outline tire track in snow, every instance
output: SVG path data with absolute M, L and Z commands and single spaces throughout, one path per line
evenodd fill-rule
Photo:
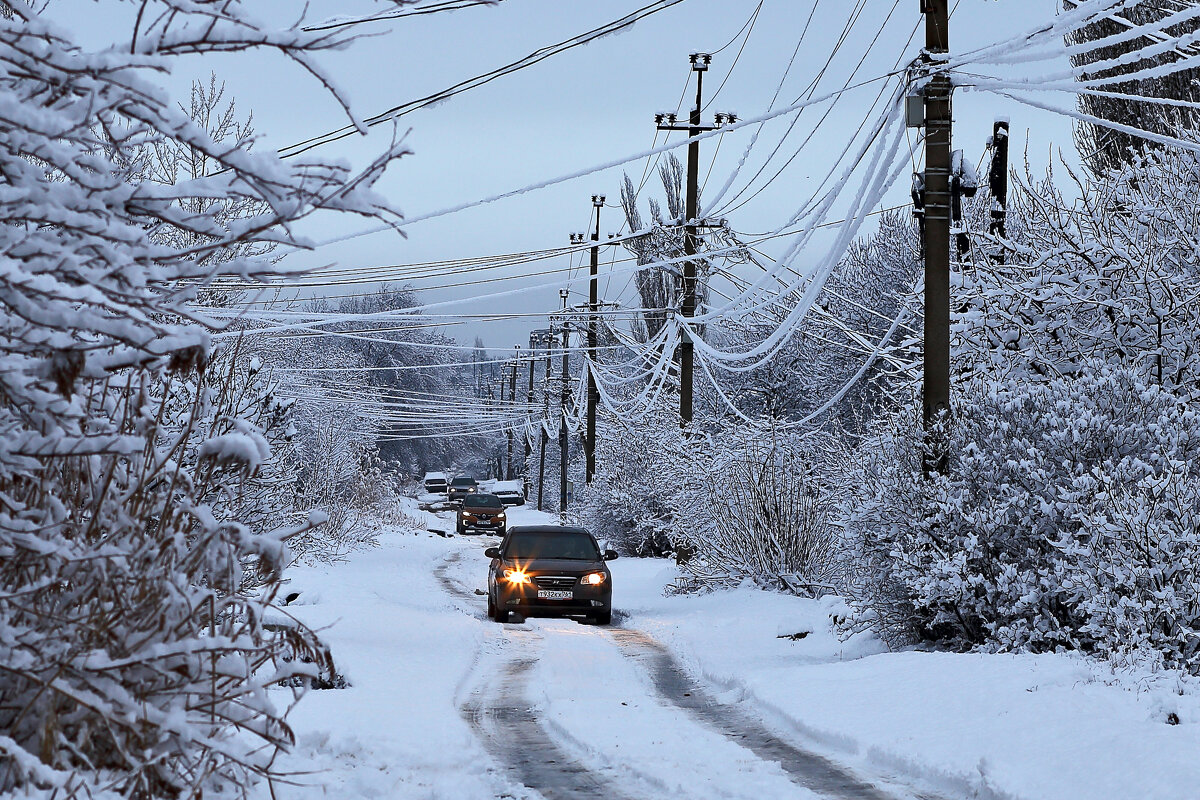
M 553 737 L 538 719 L 536 709 L 528 702 L 525 687 L 535 659 L 528 654 L 537 650 L 541 637 L 533 632 L 516 628 L 506 629 L 496 625 L 496 631 L 503 630 L 520 643 L 517 648 L 524 656 L 503 656 L 507 661 L 498 669 L 479 668 L 486 678 L 461 707 L 461 714 L 497 760 L 513 772 L 523 786 L 537 792 L 549 800 L 593 800 L 598 796 L 620 800 L 628 800 L 610 782 L 580 765 L 556 744 Z M 437 579 L 448 593 L 468 609 L 479 605 L 481 598 L 466 589 L 447 573 L 462 557 L 461 551 L 455 551 L 433 571 Z M 471 615 L 490 622 L 482 611 L 470 610 Z
M 663 700 L 684 710 L 711 728 L 746 748 L 764 760 L 776 762 L 798 784 L 830 800 L 897 800 L 902 797 L 915 797 L 921 800 L 938 800 L 932 796 L 908 793 L 895 795 L 861 779 L 825 757 L 783 741 L 749 713 L 718 701 L 699 683 L 690 677 L 663 645 L 648 635 L 633 629 L 614 627 L 609 631 L 625 654 L 645 667 L 658 693 Z
M 478 699 L 472 699 L 462 709 L 464 717 L 481 737 L 490 751 L 514 772 L 523 785 L 538 792 L 549 800 L 593 800 L 597 797 L 625 799 L 609 781 L 583 767 L 557 745 L 525 697 L 525 678 L 534 664 L 533 658 L 517 658 L 509 661 L 495 681 L 485 686 Z

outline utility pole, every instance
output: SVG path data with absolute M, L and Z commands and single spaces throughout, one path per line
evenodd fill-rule
M 1008 175 L 1009 123 L 1007 119 L 1001 118 L 994 122 L 990 145 L 992 149 L 992 158 L 989 173 L 989 189 L 992 196 L 988 234 L 1003 239 L 1006 235 L 1005 225 L 1008 195 Z M 1003 264 L 1005 258 L 1003 248 L 997 248 L 996 263 Z
M 554 342 L 553 333 L 553 326 L 546 331 L 546 347 L 545 370 L 543 389 L 543 414 L 540 437 L 539 474 L 537 507 L 539 511 L 543 510 L 543 494 L 545 475 L 545 465 L 548 436 L 546 428 L 548 420 L 552 357 L 550 352 Z
M 588 347 L 587 369 L 588 383 L 585 452 L 586 465 L 585 480 L 587 484 L 591 483 L 595 474 L 596 424 L 596 416 L 599 399 L 599 391 L 593 368 L 597 354 L 598 339 L 597 334 L 598 278 L 600 226 L 600 213 L 606 199 L 604 195 L 592 195 L 592 202 L 595 209 L 595 227 L 591 236 L 589 298 L 589 318 L 587 335 Z
M 559 508 L 561 514 L 565 514 L 567 507 L 567 480 L 568 446 L 566 415 L 569 396 L 568 376 L 569 364 L 569 327 L 566 316 L 567 303 L 570 291 L 566 288 L 562 288 L 559 293 L 563 303 L 562 340 L 562 384 L 559 438 L 560 460 L 560 487 Z
M 516 377 L 520 361 L 520 346 L 518 343 L 515 347 L 515 357 L 512 363 L 512 370 L 510 379 L 509 394 L 509 402 L 511 410 L 515 411 L 516 405 L 515 401 L 516 381 Z M 513 429 L 512 424 L 509 424 L 507 434 L 507 470 L 505 473 L 505 480 L 512 480 L 514 475 L 513 464 Z
M 690 141 L 688 151 L 684 231 L 684 253 L 687 259 L 683 265 L 683 294 L 680 313 L 686 319 L 694 316 L 697 303 L 697 263 L 694 257 L 698 250 L 698 245 L 699 145 L 699 141 Z M 701 126 L 702 100 L 702 80 L 711 63 L 711 54 L 697 52 L 690 55 L 691 68 L 696 75 L 696 102 L 690 113 L 688 125 L 680 126 L 674 113 L 660 113 L 655 115 L 657 129 L 663 131 L 686 131 L 689 137 L 695 137 L 702 133 L 714 130 L 726 122 L 736 122 L 735 114 L 716 113 L 716 126 Z M 678 359 L 680 367 L 680 417 L 682 426 L 687 427 L 693 418 L 694 346 L 686 329 L 678 347 Z
M 923 419 L 927 426 L 950 408 L 950 335 L 951 129 L 951 80 L 945 73 L 933 74 L 925 88 L 925 134 L 924 225 L 925 293 L 923 395 Z M 923 58 L 935 71 L 941 67 L 948 52 L 948 0 L 921 0 L 921 9 L 926 18 L 926 43 Z M 926 464 L 926 471 L 942 470 L 945 464 Z
M 531 486 L 531 482 L 528 468 L 531 452 L 531 443 L 528 427 L 528 420 L 531 412 L 534 395 L 534 374 L 536 359 L 535 352 L 538 345 L 542 341 L 536 332 L 531 332 L 529 342 L 529 368 L 527 396 L 524 417 L 526 421 L 524 428 L 524 458 L 521 471 L 523 482 L 523 496 L 528 498 Z

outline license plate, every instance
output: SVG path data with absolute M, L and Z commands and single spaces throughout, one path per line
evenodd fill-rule
M 573 599 L 573 591 L 538 590 L 537 595 L 539 599 L 562 600 L 566 600 Z

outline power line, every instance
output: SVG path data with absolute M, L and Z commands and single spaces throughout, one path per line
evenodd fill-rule
M 552 45 L 544 47 L 508 64 L 465 80 L 430 95 L 403 103 L 364 120 L 364 126 L 371 127 L 395 120 L 418 109 L 442 102 L 462 93 L 486 84 L 498 78 L 534 65 L 550 57 L 625 29 L 641 20 L 677 5 L 684 0 L 657 0 L 618 19 Z M 278 153 L 281 158 L 294 157 L 317 147 L 351 136 L 357 132 L 355 125 L 348 125 L 319 136 L 308 139 L 280 149 Z

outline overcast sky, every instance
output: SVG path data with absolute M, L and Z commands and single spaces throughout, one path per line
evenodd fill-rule
M 705 114 L 729 110 L 746 119 L 767 112 L 815 0 L 766 0 L 747 40 L 736 38 L 759 0 L 687 0 L 628 29 L 403 118 L 402 127 L 413 153 L 394 166 L 380 188 L 411 218 L 647 151 L 655 140 L 654 112 L 676 109 L 689 78 L 688 53 L 718 50 L 704 84 L 706 100 L 722 89 Z M 505 0 L 497 5 L 361 27 L 366 36 L 347 52 L 325 54 L 321 59 L 364 117 L 456 83 L 631 12 L 648 0 Z M 368 267 L 542 249 L 566 244 L 568 232 L 587 230 L 593 193 L 602 193 L 616 206 L 623 169 L 640 180 L 647 163 L 640 161 L 485 206 L 408 226 L 406 239 L 389 232 L 358 238 L 294 257 L 296 264 Z M 244 109 L 253 111 L 260 149 L 281 147 L 344 125 L 346 117 L 315 81 L 283 58 L 265 55 L 181 59 L 168 82 L 182 97 L 190 80 L 215 71 Z M 874 83 L 845 94 L 811 142 L 782 174 L 727 217 L 738 232 L 774 230 L 808 198 L 835 154 L 861 129 L 883 84 Z M 885 74 L 915 57 L 925 36 L 918 0 L 867 0 L 818 86 L 817 92 L 838 90 L 856 70 L 855 81 Z M 955 95 L 955 143 L 976 163 L 996 115 L 1011 116 L 1016 159 L 1026 144 L 1035 167 L 1042 169 L 1054 148 L 1075 160 L 1069 120 L 960 88 Z M 951 50 L 958 52 L 1017 34 L 1056 14 L 1054 0 L 959 0 L 951 20 Z M 851 0 L 819 0 L 810 27 L 781 91 L 777 107 L 795 101 L 820 71 L 857 7 Z M 451 310 L 474 314 L 503 310 L 540 315 L 559 306 L 555 276 L 427 291 L 430 302 L 552 283 L 526 294 L 486 299 Z M 54 0 L 47 11 L 90 43 L 128 40 L 133 4 Z M 701 163 L 710 195 L 725 181 L 747 148 L 752 128 L 702 143 Z M 483 324 L 471 321 L 445 330 L 464 344 L 479 334 L 490 347 L 526 344 L 529 329 L 546 326 L 544 318 Z M 362 164 L 384 146 L 392 131 L 383 125 L 367 137 L 353 137 L 320 148 L 321 155 Z M 734 193 L 769 158 L 791 120 L 786 117 L 766 124 L 734 187 Z M 790 157 L 827 107 L 808 108 L 749 196 Z M 318 0 L 308 5 L 308 20 L 379 10 L 383 5 L 365 0 Z M 296 0 L 248 2 L 264 18 L 292 21 L 299 13 Z M 339 219 L 307 232 L 321 242 L 368 226 L 362 223 Z M 631 300 L 627 274 L 600 285 L 609 299 Z M 624 220 L 619 206 L 603 210 L 602 233 L 619 231 Z M 886 200 L 888 206 L 907 202 L 909 180 L 905 174 Z M 647 183 L 641 202 L 662 192 L 654 180 Z M 536 269 L 566 268 L 565 258 Z M 573 300 L 587 293 L 581 283 Z

